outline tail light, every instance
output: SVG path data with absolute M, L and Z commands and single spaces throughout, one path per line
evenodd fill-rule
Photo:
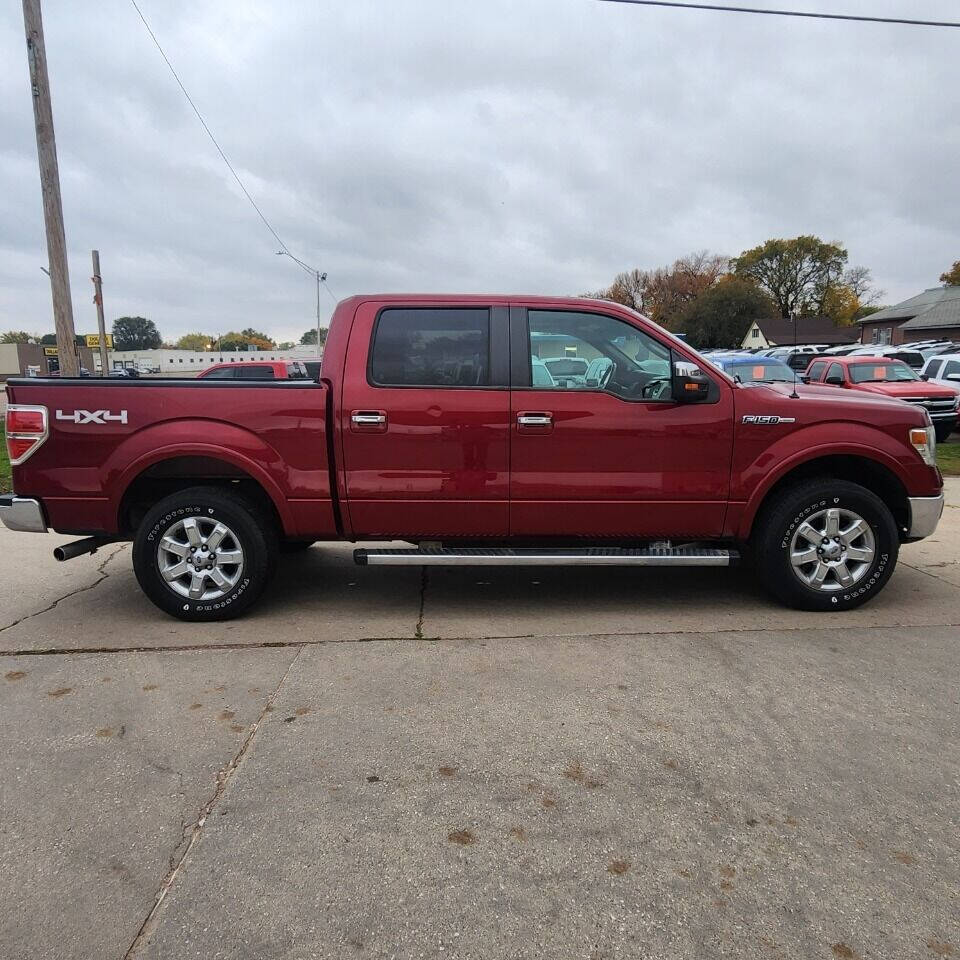
M 33 406 L 14 404 L 8 404 L 6 411 L 5 429 L 7 449 L 11 465 L 15 466 L 23 463 L 42 445 L 49 435 L 48 412 L 46 406 Z

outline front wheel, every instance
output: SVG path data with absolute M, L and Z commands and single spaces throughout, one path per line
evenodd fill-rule
M 256 601 L 270 579 L 276 564 L 277 538 L 271 522 L 254 503 L 232 492 L 208 487 L 193 487 L 166 497 L 147 513 L 137 531 L 133 547 L 133 567 L 140 586 L 155 605 L 172 616 L 186 621 L 213 621 L 230 619 L 242 613 Z
M 789 488 L 776 495 L 758 517 L 751 545 L 756 562 L 757 573 L 766 589 L 789 606 L 812 611 L 847 610 L 858 607 L 878 594 L 892 575 L 898 557 L 899 541 L 896 523 L 887 505 L 869 490 L 851 482 L 823 478 Z

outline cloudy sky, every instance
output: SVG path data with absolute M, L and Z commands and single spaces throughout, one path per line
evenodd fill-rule
M 852 263 L 868 265 L 891 303 L 933 284 L 960 252 L 960 30 L 861 25 L 636 7 L 585 0 L 356 0 L 345 2 L 139 0 L 147 19 L 248 188 L 292 252 L 325 270 L 335 296 L 372 291 L 470 291 L 575 293 L 605 285 L 619 269 L 662 265 L 697 248 L 733 255 L 772 236 L 812 233 L 847 245 Z M 88 252 L 101 250 L 107 318 L 138 313 L 154 319 L 167 340 L 191 331 L 217 332 L 253 325 L 278 339 L 297 338 L 314 320 L 312 280 L 284 257 L 226 170 L 127 0 L 44 0 L 44 12 L 77 331 L 95 330 Z M 43 333 L 53 328 L 34 131 L 20 4 L 9 0 L 0 9 L 0 327 Z M 757 0 L 757 6 L 960 20 L 957 0 Z

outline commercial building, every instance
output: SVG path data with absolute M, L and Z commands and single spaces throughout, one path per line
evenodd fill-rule
M 10 343 L 12 344 L 0 344 L 0 382 L 12 377 L 29 376 L 46 376 L 59 371 L 58 347 L 33 344 Z M 87 347 L 76 347 L 80 366 L 91 372 L 94 370 L 94 351 Z M 99 358 L 97 358 L 97 369 L 99 369 Z
M 143 373 L 170 375 L 194 374 L 216 363 L 248 363 L 267 360 L 316 360 L 319 354 L 315 345 L 298 345 L 285 350 L 197 351 L 174 349 L 124 350 L 110 350 L 108 357 L 111 369 L 133 367 Z M 99 370 L 99 358 L 96 358 L 96 369 Z
M 960 286 L 952 285 L 931 288 L 916 296 L 860 320 L 861 342 L 865 344 L 888 344 L 897 345 L 926 340 L 940 339 L 960 341 Z

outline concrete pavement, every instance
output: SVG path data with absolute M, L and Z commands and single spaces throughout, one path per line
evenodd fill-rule
M 123 545 L 62 565 L 47 556 L 59 538 L 0 533 L 0 955 L 5 958 L 516 957 L 960 957 L 960 554 L 960 482 L 951 482 L 945 519 L 935 539 L 904 548 L 895 578 L 877 601 L 853 614 L 819 616 L 783 610 L 759 595 L 743 571 L 602 571 L 355 568 L 343 548 L 318 548 L 284 560 L 272 594 L 251 616 L 229 624 L 187 625 L 165 618 L 139 595 Z

